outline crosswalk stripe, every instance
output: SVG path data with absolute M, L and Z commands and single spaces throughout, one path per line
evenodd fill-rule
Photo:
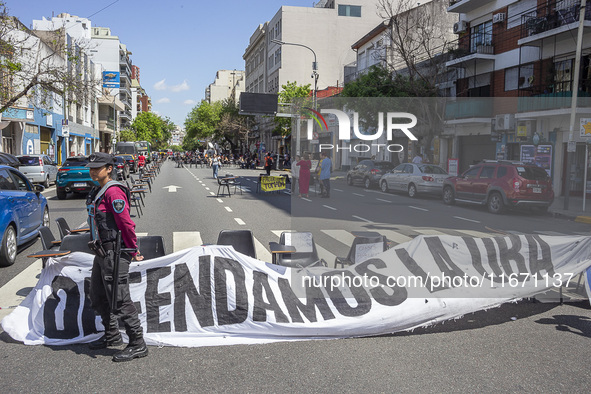
M 453 230 L 473 237 L 482 238 L 487 238 L 495 236 L 493 235 L 495 234 L 486 233 L 478 231 L 468 230 Z
M 555 236 L 563 236 L 568 235 L 563 233 L 552 231 L 533 231 L 536 233 L 544 235 Z
M 350 247 L 353 243 L 355 238 L 352 234 L 347 231 L 343 230 L 320 230 L 324 233 L 344 244 Z
M 198 246 L 203 244 L 201 237 L 200 232 L 196 231 L 193 232 L 189 231 L 183 232 L 173 232 L 173 253 L 185 249 L 195 246 Z
M 442 232 L 437 230 L 431 229 L 423 229 L 413 228 L 413 231 L 423 235 L 444 235 L 446 234 Z
M 410 237 L 401 233 L 390 230 L 380 230 L 379 233 L 386 236 L 387 238 L 388 239 L 399 244 L 410 241 L 414 238 Z
M 315 243 L 319 258 L 320 258 L 326 261 L 329 267 L 332 267 L 336 257 L 336 255 L 332 253 L 328 250 L 319 245 L 316 241 Z M 277 236 L 279 239 L 280 237 L 282 232 L 288 232 L 291 230 L 271 230 L 271 232 Z M 257 250 L 257 254 L 258 256 L 258 252 Z

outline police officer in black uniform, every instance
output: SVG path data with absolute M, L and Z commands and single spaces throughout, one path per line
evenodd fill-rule
M 105 330 L 104 336 L 88 345 L 92 349 L 100 349 L 123 344 L 118 325 L 118 318 L 122 319 L 129 341 L 128 347 L 113 356 L 113 361 L 129 361 L 135 358 L 148 356 L 148 350 L 143 337 L 143 332 L 137 311 L 130 297 L 128 278 L 130 260 L 141 261 L 143 258 L 137 249 L 137 238 L 135 234 L 135 223 L 130 219 L 129 200 L 129 189 L 122 184 L 110 179 L 116 162 L 114 156 L 106 153 L 98 152 L 89 156 L 90 177 L 99 183 L 101 189 L 95 188 L 89 195 L 87 201 L 92 237 L 91 246 L 96 254 L 93 264 L 90 287 L 90 298 L 92 306 L 101 317 Z M 120 256 L 118 278 L 114 278 L 115 247 L 118 231 L 121 231 L 121 249 L 127 249 Z M 116 308 L 111 310 L 113 279 L 117 280 L 117 295 Z

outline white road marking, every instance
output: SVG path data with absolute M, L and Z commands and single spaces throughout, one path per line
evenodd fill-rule
M 416 210 L 424 211 L 428 211 L 428 209 L 426 209 L 418 207 L 412 206 L 410 206 L 408 207 Z
M 42 272 L 42 260 L 38 259 L 12 279 L 0 288 L 0 313 L 0 320 L 7 315 L 11 313 L 14 309 L 9 307 L 16 307 L 23 301 L 27 294 L 22 294 L 22 289 L 35 287 L 38 281 L 37 276 Z
M 215 193 L 210 191 L 210 195 L 217 195 Z
M 467 221 L 475 223 L 482 223 L 479 221 L 470 219 L 457 216 L 453 216 L 453 218 L 455 218 L 461 220 Z
M 444 235 L 446 234 L 442 232 L 437 230 L 431 229 L 421 229 L 413 228 L 412 230 L 420 234 L 425 235 Z
M 484 238 L 493 237 L 494 235 L 495 234 L 486 233 L 478 231 L 468 230 L 455 230 L 455 231 L 471 236 L 479 238 Z
M 332 190 L 340 192 L 343 192 L 343 190 L 334 188 Z
M 352 193 L 352 194 L 357 196 L 364 197 L 365 195 L 357 193 Z
M 302 197 L 302 200 L 309 201 L 307 202 L 311 202 L 313 201 L 307 198 Z
M 272 262 L 272 255 L 265 247 L 256 237 L 252 237 L 254 238 L 255 248 L 257 259 L 270 263 Z
M 369 223 L 373 223 L 374 222 L 369 220 L 358 216 L 352 215 L 352 217 L 365 222 Z
M 210 190 L 210 188 L 208 187 L 206 187 L 206 190 Z
M 229 212 L 233 212 L 231 208 L 226 206 L 227 207 L 223 207 Z
M 178 186 L 170 185 L 162 188 L 164 189 L 168 189 L 169 192 L 176 192 L 178 188 L 179 189 L 183 187 Z
M 219 203 L 223 203 L 224 201 L 222 199 L 218 198 L 216 199 Z
M 323 205 L 323 207 L 336 211 L 337 209 L 333 207 L 327 205 Z
M 185 231 L 181 232 L 173 232 L 173 253 L 182 250 L 196 246 L 199 246 L 203 244 L 201 237 L 200 232 L 196 231 L 193 232 L 189 231 Z
M 390 203 L 393 201 L 377 198 L 376 199 L 376 200 L 384 202 Z
M 408 236 L 392 230 L 379 230 L 378 232 L 383 235 L 384 235 L 389 239 L 398 244 L 408 242 L 412 240 L 412 239 L 413 238 Z
M 136 236 L 138 237 L 142 236 L 146 236 L 149 234 L 146 232 L 136 232 Z
M 240 225 L 244 225 L 246 224 L 242 219 L 238 218 L 234 218 L 235 221 Z
M 320 230 L 324 233 L 344 244 L 350 247 L 352 245 L 355 238 L 352 234 L 345 230 Z

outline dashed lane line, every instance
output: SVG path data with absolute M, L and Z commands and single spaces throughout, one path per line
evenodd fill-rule
M 216 199 L 219 203 L 223 203 L 224 201 L 222 199 L 218 198 Z
M 352 215 L 352 217 L 365 222 L 369 223 L 373 223 L 373 221 L 367 219 L 354 215 Z
M 234 218 L 235 221 L 240 225 L 244 225 L 246 224 L 242 219 L 238 218 Z
M 392 201 L 378 198 L 376 198 L 376 200 L 389 203 L 392 203 Z
M 327 205 L 323 205 L 323 207 L 336 211 L 337 209 L 333 207 Z
M 461 220 L 467 221 L 475 223 L 482 223 L 479 221 L 470 219 L 457 216 L 453 216 L 453 218 L 455 218 Z
M 426 209 L 418 207 L 412 206 L 410 206 L 408 207 L 416 210 L 424 211 L 428 212 L 428 209 Z
M 223 207 L 229 212 L 233 212 L 233 210 L 229 207 L 225 206 L 227 207 Z
M 362 197 L 365 197 L 365 195 L 357 193 L 351 193 L 354 195 Z

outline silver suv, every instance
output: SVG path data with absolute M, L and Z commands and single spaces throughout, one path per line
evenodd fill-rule
M 46 155 L 40 154 L 35 154 L 31 155 L 21 155 L 17 157 L 21 164 L 19 170 L 33 183 L 41 183 L 44 187 L 49 187 L 50 182 L 55 182 L 56 180 L 58 169 L 56 163 Z

